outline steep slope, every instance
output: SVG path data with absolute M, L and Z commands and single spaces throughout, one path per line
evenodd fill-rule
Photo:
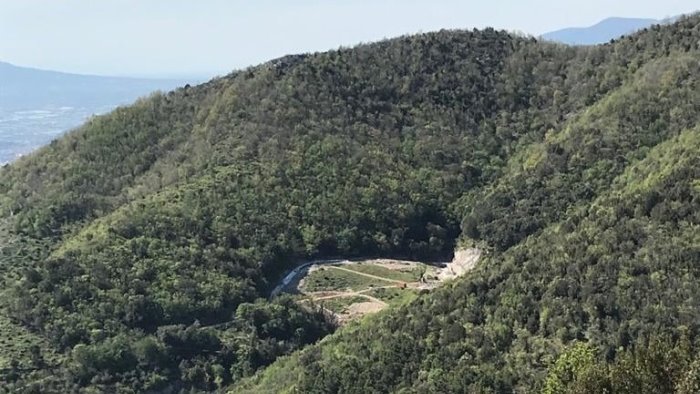
M 693 262 L 697 219 L 696 176 L 699 18 L 693 17 L 600 47 L 574 48 L 522 38 L 495 31 L 443 31 L 319 54 L 286 57 L 197 86 L 157 95 L 98 118 L 56 142 L 0 171 L 0 211 L 15 234 L 39 249 L 2 268 L 9 278 L 3 307 L 14 322 L 48 340 L 64 357 L 49 367 L 37 356 L 30 362 L 32 373 L 6 375 L 10 389 L 47 392 L 91 387 L 95 390 L 212 390 L 234 383 L 334 330 L 320 310 L 303 308 L 286 299 L 274 303 L 264 302 L 273 281 L 304 258 L 369 255 L 435 259 L 449 257 L 457 242 L 482 244 L 491 253 L 473 275 L 399 309 L 347 328 L 265 373 L 296 376 L 296 387 L 305 391 L 489 390 L 527 389 L 540 386 L 547 365 L 571 339 L 585 339 L 605 351 L 634 342 L 635 335 L 673 331 L 672 323 L 693 327 L 695 315 L 679 301 L 696 278 L 694 271 L 681 272 L 659 260 L 676 242 L 679 255 L 667 264 Z M 658 302 L 635 312 L 630 294 L 646 287 L 650 298 L 662 290 L 645 282 L 622 288 L 609 299 L 602 297 L 633 264 L 637 255 L 649 255 L 646 267 L 663 270 L 684 286 L 673 287 L 667 312 L 679 321 L 660 319 Z M 629 325 L 624 342 L 612 340 L 623 323 Z M 577 279 L 569 284 L 568 265 Z M 688 158 L 674 163 L 671 153 Z M 640 181 L 653 191 L 634 188 Z M 277 375 L 263 382 L 283 382 Z
M 464 236 L 483 240 L 499 250 L 505 250 L 552 223 L 566 217 L 571 206 L 584 205 L 608 188 L 613 178 L 619 174 L 632 162 L 644 157 L 650 148 L 700 122 L 700 114 L 695 103 L 700 102 L 697 76 L 700 72 L 696 55 L 672 55 L 649 63 L 635 73 L 634 77 L 612 93 L 573 117 L 560 130 L 550 129 L 542 142 L 531 145 L 514 156 L 508 170 L 495 182 L 479 192 L 466 195 L 462 201 L 463 206 L 472 209 L 463 216 Z

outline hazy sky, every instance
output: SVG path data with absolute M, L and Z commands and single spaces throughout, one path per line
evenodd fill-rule
M 286 54 L 329 49 L 410 33 L 448 28 L 497 27 L 537 35 L 564 27 L 591 25 L 609 16 L 663 18 L 699 9 L 698 0 L 376 0 L 138 0 L 0 0 L 0 60 L 27 66 L 82 73 L 117 75 L 159 75 L 163 76 L 220 74 Z

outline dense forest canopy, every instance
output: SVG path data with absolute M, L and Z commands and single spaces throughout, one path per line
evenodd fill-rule
M 0 372 L 9 392 L 214 390 L 224 388 L 249 392 L 518 392 L 652 387 L 664 375 L 664 388 L 686 392 L 697 386 L 698 290 L 700 251 L 700 17 L 692 16 L 599 46 L 569 47 L 493 30 L 440 31 L 322 53 L 285 57 L 199 85 L 153 96 L 94 119 L 43 149 L 0 170 L 0 268 L 4 273 L 2 333 L 24 331 L 32 344 Z M 335 324 L 321 309 L 298 305 L 288 298 L 267 301 L 268 293 L 280 276 L 303 260 L 318 257 L 389 256 L 431 260 L 449 258 L 456 247 L 474 245 L 489 251 L 472 273 L 410 303 L 334 332 Z M 666 372 L 633 367 L 660 358 L 659 342 L 684 358 Z

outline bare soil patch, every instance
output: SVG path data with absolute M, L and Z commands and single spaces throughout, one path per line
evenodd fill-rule
M 355 303 L 348 306 L 344 312 L 339 315 L 341 322 L 352 320 L 363 316 L 369 314 L 378 312 L 385 308 L 388 305 L 385 303 L 374 301 L 364 301 L 366 302 Z

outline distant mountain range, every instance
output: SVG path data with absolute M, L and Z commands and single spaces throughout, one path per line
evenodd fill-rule
M 136 98 L 156 90 L 169 90 L 185 82 L 177 80 L 147 79 L 82 75 L 42 70 L 16 66 L 8 63 L 0 62 L 0 108 L 29 110 L 45 106 L 91 106 L 112 105 L 132 102 Z
M 170 90 L 187 82 L 178 80 L 146 79 L 81 75 L 19 67 L 8 63 L 0 62 L 0 164 L 7 162 L 38 147 L 47 143 L 62 133 L 78 126 L 90 116 L 107 112 L 120 105 L 130 104 L 138 98 L 158 90 Z
M 678 18 L 676 17 L 659 20 L 655 19 L 610 17 L 590 27 L 579 27 L 567 28 L 543 34 L 541 38 L 545 40 L 554 41 L 574 45 L 594 45 L 608 42 L 623 35 L 629 34 L 645 28 L 655 24 L 664 24 L 674 22 Z

